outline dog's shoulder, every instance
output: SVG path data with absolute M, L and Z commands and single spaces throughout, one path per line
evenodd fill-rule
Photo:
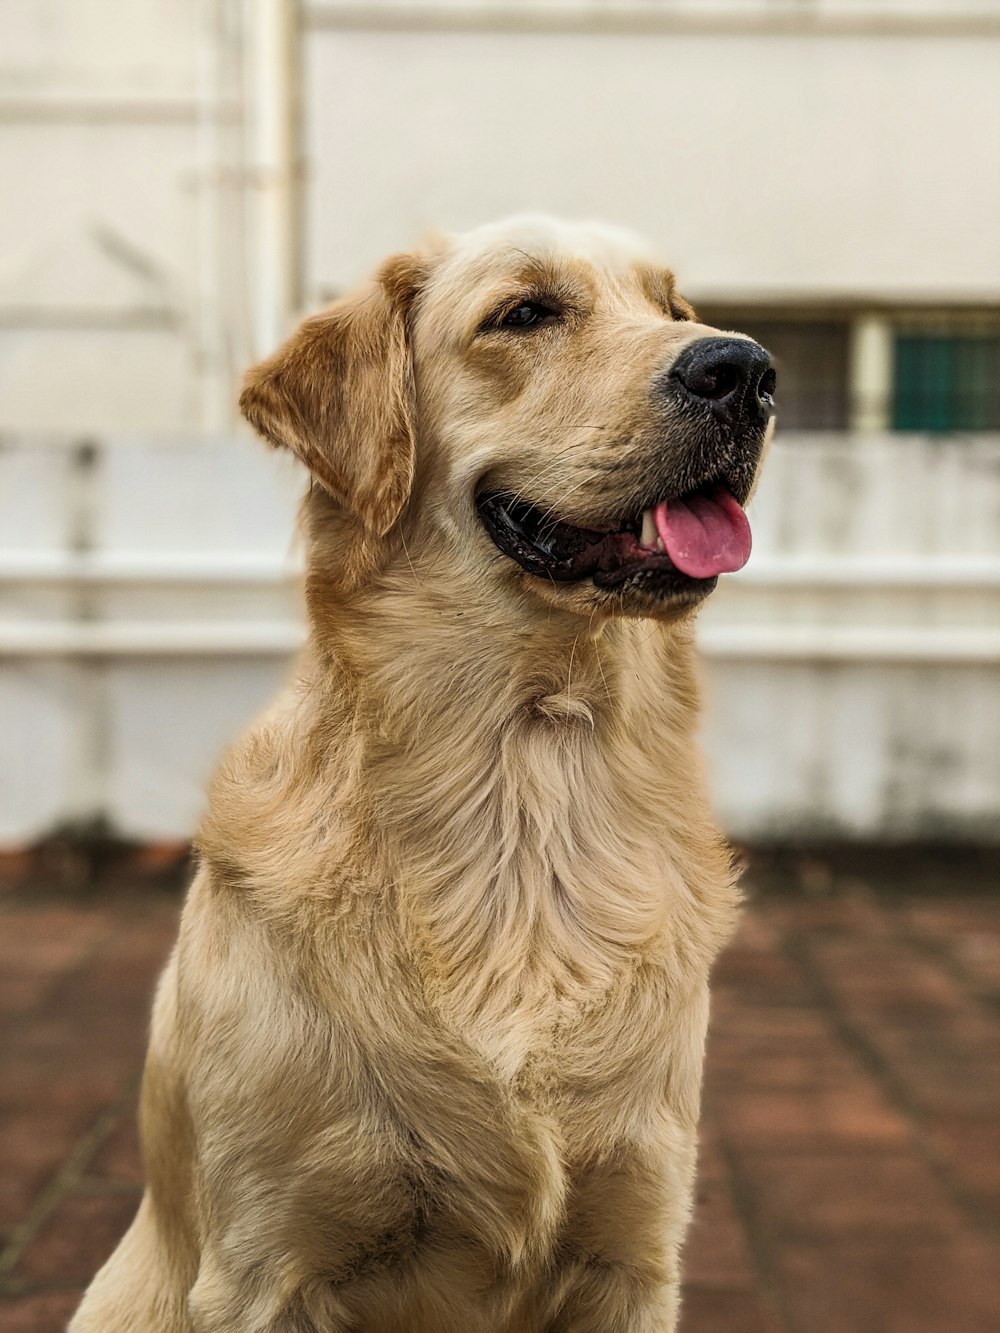
M 338 728 L 328 703 L 319 707 L 309 675 L 302 673 L 223 758 L 208 789 L 208 808 L 194 841 L 199 856 L 212 870 L 214 883 L 244 886 L 282 902 L 314 888 L 319 877 L 329 884 L 348 859 L 343 808 L 354 759 L 348 727 Z

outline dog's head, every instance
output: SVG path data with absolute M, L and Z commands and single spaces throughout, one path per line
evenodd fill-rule
M 675 288 L 673 276 L 620 232 L 525 217 L 433 243 L 423 250 L 387 260 L 370 285 L 305 323 L 273 357 L 250 372 L 240 401 L 244 414 L 267 440 L 299 453 L 334 504 L 326 504 L 344 559 L 355 571 L 383 567 L 426 547 L 456 578 L 484 579 L 586 617 L 622 614 L 672 619 L 697 605 L 723 573 L 742 567 L 750 551 L 750 533 L 744 511 L 769 432 L 775 376 L 768 354 L 749 338 L 703 326 Z

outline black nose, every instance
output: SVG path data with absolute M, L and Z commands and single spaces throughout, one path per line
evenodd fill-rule
M 678 382 L 688 394 L 704 402 L 715 415 L 732 424 L 742 420 L 755 423 L 766 420 L 772 409 L 776 377 L 769 353 L 757 343 L 747 338 L 701 338 L 683 350 L 670 370 L 670 379 Z

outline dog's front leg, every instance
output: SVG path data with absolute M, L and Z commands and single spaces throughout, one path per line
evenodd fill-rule
M 657 1278 L 617 1265 L 591 1259 L 580 1263 L 558 1313 L 546 1329 L 546 1333 L 673 1333 L 677 1326 L 679 1303 L 679 1286 L 676 1278 Z
M 302 1282 L 297 1284 L 291 1275 L 268 1271 L 259 1264 L 237 1274 L 211 1254 L 202 1259 L 197 1280 L 189 1295 L 188 1306 L 193 1333 L 350 1333 L 356 1327 L 329 1284 Z
M 680 1277 L 679 1255 L 690 1212 L 695 1154 L 695 1133 L 673 1124 L 665 1142 L 652 1149 L 619 1150 L 610 1159 L 574 1174 L 561 1248 L 562 1258 L 555 1287 L 555 1307 L 545 1333 L 674 1333 L 678 1321 Z

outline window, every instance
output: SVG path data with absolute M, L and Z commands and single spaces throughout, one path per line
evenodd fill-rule
M 892 426 L 897 431 L 927 431 L 934 432 L 1000 430 L 1000 333 L 959 333 L 928 331 L 897 332 L 894 347 Z
M 734 329 L 752 336 L 773 355 L 778 375 L 777 405 L 781 430 L 846 430 L 849 423 L 849 349 L 850 325 L 847 319 L 818 319 L 742 314 L 734 310 L 699 308 L 699 319 L 720 329 Z
M 778 424 L 782 432 L 836 431 L 940 433 L 1000 430 L 1000 316 L 995 310 L 934 308 L 842 309 L 719 306 L 698 304 L 699 316 L 705 324 L 750 334 L 773 354 L 778 374 Z M 870 358 L 872 326 L 876 332 L 874 364 Z

